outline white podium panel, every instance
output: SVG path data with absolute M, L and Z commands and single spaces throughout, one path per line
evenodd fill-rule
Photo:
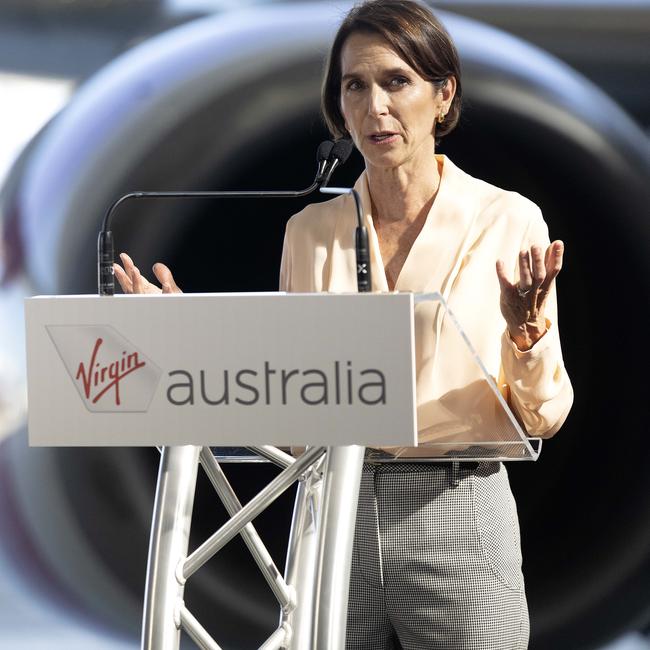
M 412 294 L 308 294 L 219 294 L 34 297 L 26 300 L 27 353 L 30 445 L 88 446 L 219 445 L 229 446 L 284 445 L 311 445 L 416 446 L 416 427 Z

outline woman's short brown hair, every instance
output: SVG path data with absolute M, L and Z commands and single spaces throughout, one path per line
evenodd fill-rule
M 329 53 L 322 87 L 321 108 L 326 125 L 334 138 L 348 137 L 340 105 L 341 85 L 341 53 L 346 40 L 351 34 L 359 32 L 377 34 L 384 38 L 399 55 L 424 79 L 432 83 L 437 90 L 443 89 L 449 76 L 455 77 L 457 86 L 454 98 L 444 121 L 436 126 L 436 138 L 442 137 L 454 129 L 459 120 L 462 94 L 459 57 L 450 36 L 435 16 L 424 6 L 411 0 L 369 0 L 354 7 L 347 15 L 339 28 Z

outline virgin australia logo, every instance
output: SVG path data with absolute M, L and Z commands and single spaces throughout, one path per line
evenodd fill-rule
M 83 326 L 45 326 L 81 398 L 88 410 L 95 412 L 147 412 L 162 372 L 146 355 L 109 325 L 87 325 Z
M 122 351 L 122 357 L 102 366 L 97 360 L 99 351 L 104 342 L 104 338 L 97 338 L 89 361 L 87 365 L 80 361 L 75 379 L 82 382 L 85 398 L 95 404 L 109 391 L 114 391 L 114 405 L 121 406 L 120 393 L 120 382 L 129 374 L 146 366 L 146 362 L 139 359 L 139 353 L 135 351 L 128 355 L 126 351 Z

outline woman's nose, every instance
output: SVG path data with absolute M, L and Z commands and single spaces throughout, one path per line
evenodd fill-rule
M 385 115 L 388 111 L 388 96 L 384 89 L 377 85 L 373 85 L 370 90 L 368 97 L 368 113 L 373 116 Z

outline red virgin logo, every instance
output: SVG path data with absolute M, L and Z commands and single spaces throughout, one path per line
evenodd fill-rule
M 102 365 L 97 361 L 98 353 L 103 342 L 103 338 L 97 338 L 87 367 L 82 361 L 79 365 L 76 376 L 77 380 L 81 379 L 86 399 L 91 399 L 94 404 L 112 389 L 114 389 L 114 405 L 120 405 L 120 381 L 130 374 L 146 365 L 145 361 L 140 361 L 137 351 L 130 354 L 124 351 L 121 358 L 111 362 L 107 365 Z
M 140 412 L 147 411 L 162 372 L 144 353 L 109 325 L 89 325 L 84 326 L 47 326 L 48 332 L 80 396 L 88 410 L 96 412 Z

